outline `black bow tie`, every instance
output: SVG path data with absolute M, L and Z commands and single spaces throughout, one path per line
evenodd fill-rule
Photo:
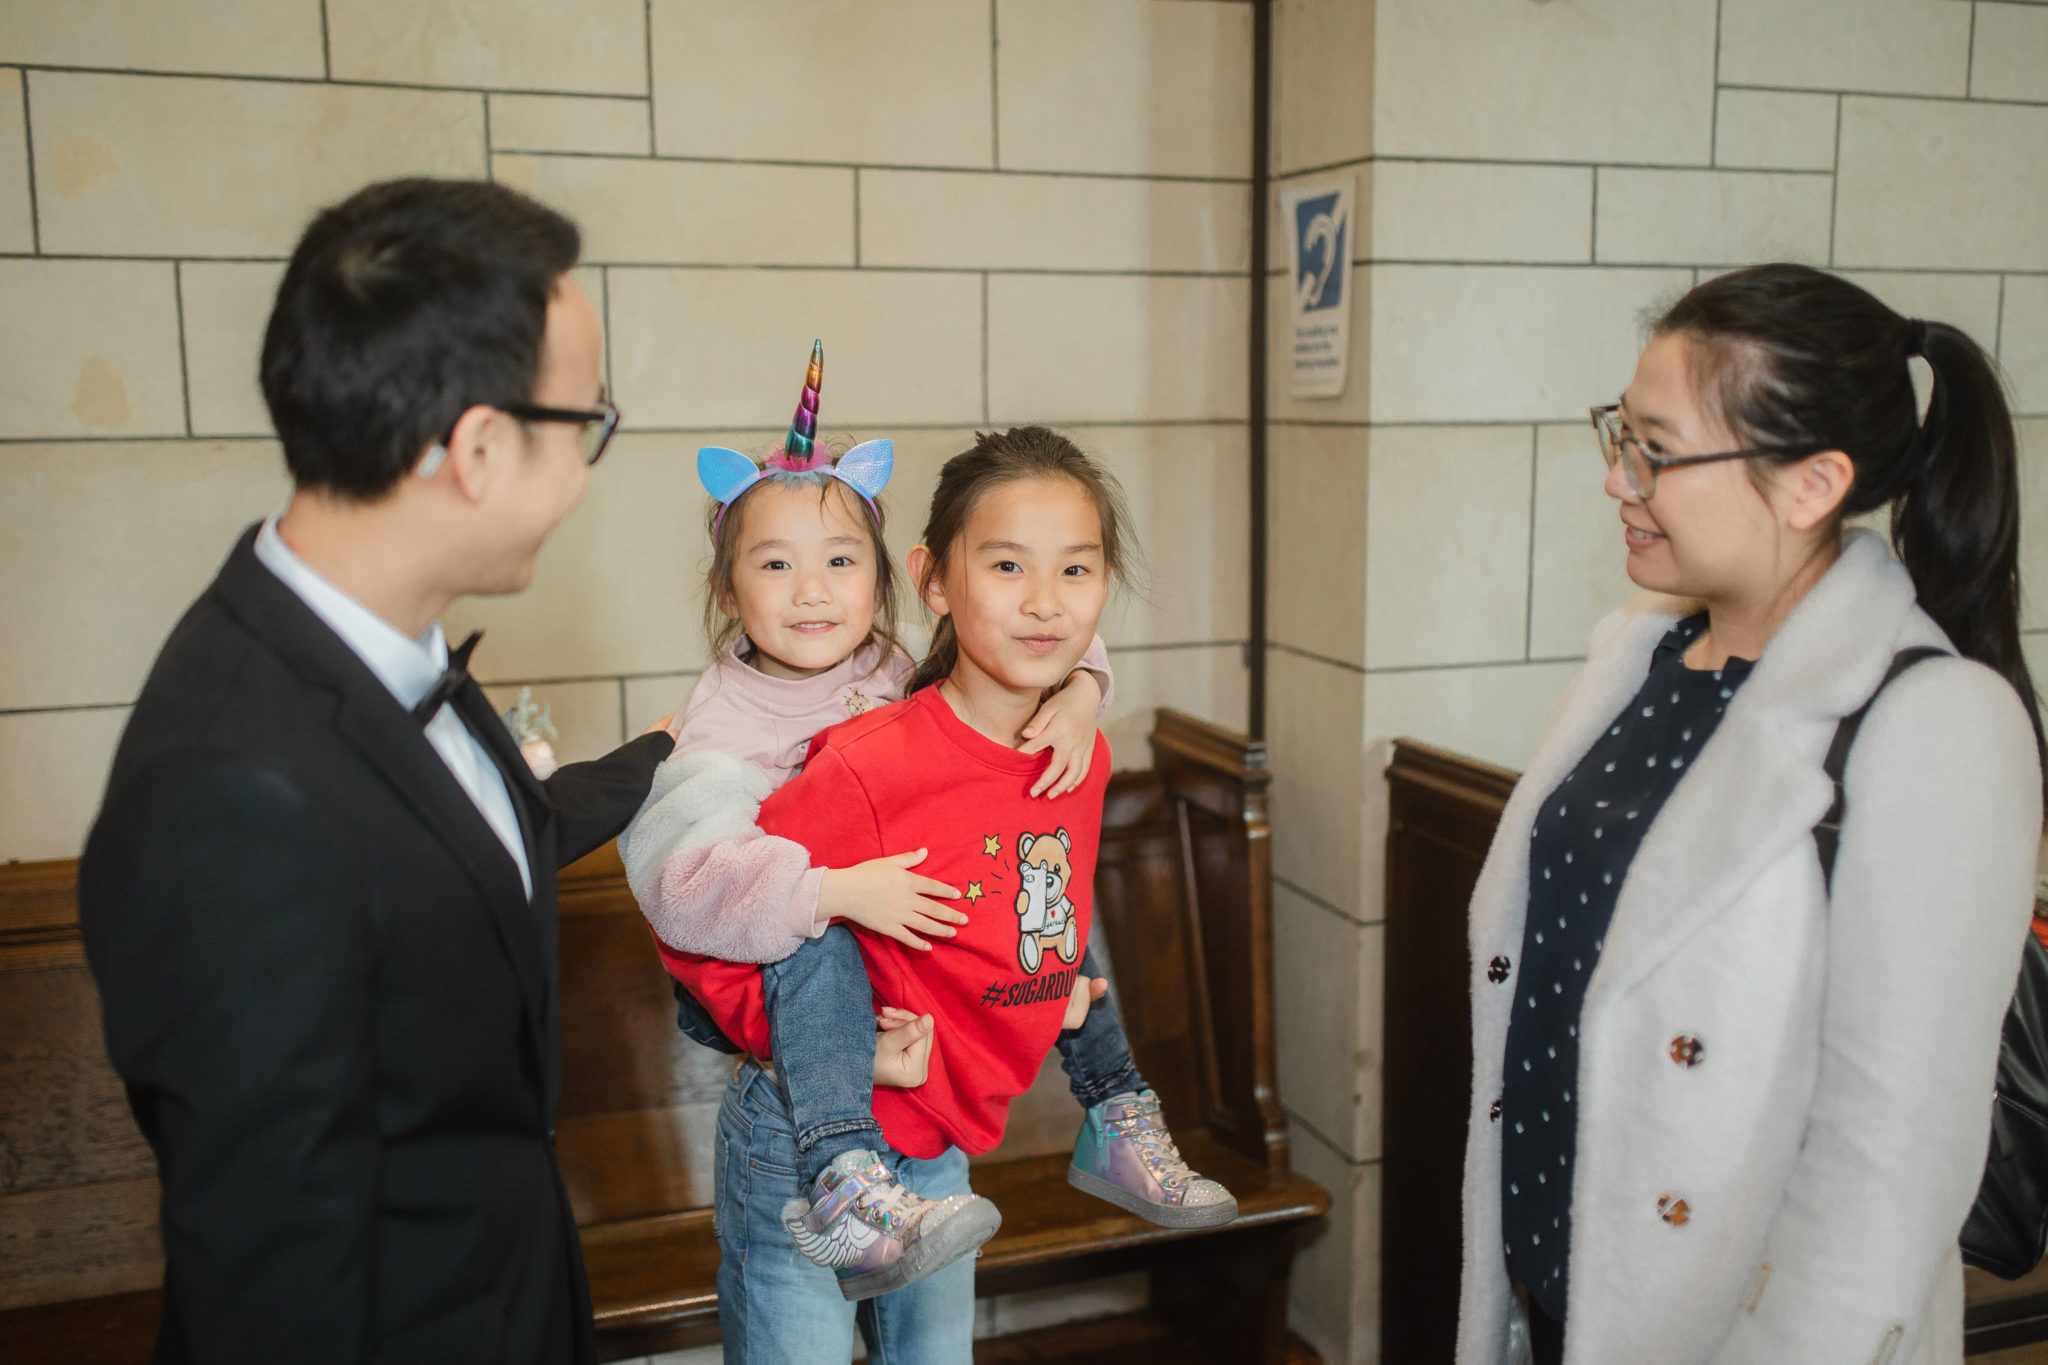
M 442 706 L 453 699 L 469 679 L 467 664 L 482 635 L 482 631 L 473 631 L 461 645 L 450 651 L 448 665 L 427 694 L 412 712 L 413 717 L 423 726 L 431 722 Z

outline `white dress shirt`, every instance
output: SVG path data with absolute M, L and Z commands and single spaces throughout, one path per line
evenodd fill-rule
M 262 525 L 254 547 L 257 558 L 347 644 L 409 713 L 428 695 L 448 665 L 448 649 L 442 628 L 437 621 L 419 638 L 410 638 L 318 574 L 281 541 L 275 515 Z M 450 705 L 444 704 L 423 729 L 426 737 L 511 856 L 529 899 L 532 893 L 531 873 L 521 831 L 503 776 L 486 749 Z

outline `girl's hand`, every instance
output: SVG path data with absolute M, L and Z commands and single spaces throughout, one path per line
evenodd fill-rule
M 1102 695 L 1099 684 L 1092 674 L 1078 669 L 1059 690 L 1044 702 L 1023 731 L 1019 751 L 1028 754 L 1050 749 L 1052 756 L 1046 768 L 1031 789 L 1030 796 L 1058 797 L 1078 787 L 1086 778 L 1091 767 Z
M 1093 1001 L 1100 1000 L 1106 995 L 1109 983 L 1106 978 L 1077 977 L 1061 1028 L 1068 1031 L 1080 1029 L 1085 1023 Z
M 965 913 L 937 904 L 934 899 L 959 899 L 960 890 L 909 871 L 927 858 L 928 849 L 874 859 L 846 869 L 827 869 L 821 878 L 818 919 L 845 919 L 920 949 L 931 949 L 920 933 L 950 938 L 959 932 L 952 926 L 969 922 Z
M 933 1015 L 920 1016 L 888 1006 L 878 1013 L 876 1047 L 872 1076 L 874 1084 L 907 1088 L 923 1085 L 927 1079 L 934 1027 Z

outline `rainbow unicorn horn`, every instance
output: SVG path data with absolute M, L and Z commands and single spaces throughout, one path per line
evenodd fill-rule
M 784 458 L 779 464 L 794 471 L 808 470 L 816 465 L 817 420 L 822 380 L 822 339 L 816 339 L 807 370 L 804 385 L 784 446 Z

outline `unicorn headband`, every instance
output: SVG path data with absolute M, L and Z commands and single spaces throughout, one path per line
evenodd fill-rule
M 768 455 L 765 468 L 741 452 L 721 447 L 704 447 L 698 451 L 698 471 L 701 483 L 721 507 L 714 521 L 714 533 L 734 502 L 753 485 L 767 478 L 792 485 L 822 485 L 826 478 L 837 478 L 857 493 L 880 523 L 874 500 L 888 483 L 893 467 L 893 445 L 887 438 L 864 442 L 834 461 L 827 450 L 817 444 L 817 416 L 822 378 L 822 340 L 815 341 L 802 393 L 782 450 Z

